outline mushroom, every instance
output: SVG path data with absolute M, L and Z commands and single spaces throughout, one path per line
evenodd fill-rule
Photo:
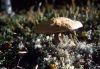
M 77 29 L 83 26 L 81 22 L 75 20 L 71 20 L 71 19 L 65 17 L 57 17 L 57 18 L 52 18 L 46 21 L 44 21 L 41 23 L 39 24 L 36 27 L 34 27 L 34 32 L 39 33 L 39 34 L 55 34 L 54 39 L 55 39 L 55 41 L 58 44 L 60 41 L 59 41 L 59 38 L 58 35 L 59 33 L 66 32 L 66 31 L 72 31 L 74 30 Z M 57 42 L 58 42 L 58 43 Z

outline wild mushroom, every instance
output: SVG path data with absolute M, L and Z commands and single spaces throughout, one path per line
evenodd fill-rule
M 46 21 L 44 21 L 36 26 L 34 29 L 34 32 L 41 34 L 55 34 L 54 38 L 56 43 L 57 41 L 58 43 L 57 44 L 60 42 L 59 39 L 58 35 L 59 33 L 73 30 L 77 29 L 83 26 L 81 22 L 74 20 L 68 19 L 70 18 L 62 17 L 58 17 L 56 18 L 52 18 Z

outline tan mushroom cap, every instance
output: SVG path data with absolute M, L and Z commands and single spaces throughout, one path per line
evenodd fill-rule
M 74 30 L 79 28 L 83 26 L 81 22 L 69 19 L 70 18 L 62 17 L 58 17 L 56 18 L 52 18 L 46 21 L 44 21 L 36 26 L 34 29 L 34 32 L 42 34 L 50 34 L 55 33 L 64 32 L 70 30 Z

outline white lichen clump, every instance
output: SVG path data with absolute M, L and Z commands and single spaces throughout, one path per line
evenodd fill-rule
M 37 38 L 36 42 L 35 47 L 40 47 L 38 48 L 44 49 L 45 47 L 47 54 L 48 54 L 47 57 L 44 57 L 44 63 L 51 64 L 52 60 L 55 65 L 56 63 L 56 68 L 54 69 L 75 69 L 74 65 L 72 64 L 77 60 L 82 59 L 83 55 L 80 54 L 81 50 L 82 51 L 89 53 L 92 53 L 94 51 L 92 49 L 93 45 L 91 44 L 86 44 L 86 42 L 80 42 L 76 44 L 75 44 L 73 40 L 68 37 L 67 35 L 63 35 L 63 38 L 62 36 L 58 36 L 60 37 L 60 41 L 61 41 L 57 46 L 52 44 L 52 41 L 51 43 L 53 36 L 54 35 L 47 36 L 44 38 L 43 39 L 41 35 L 38 37 Z M 45 46 L 47 45 L 42 46 L 41 43 L 40 45 L 41 41 L 45 41 L 44 40 L 48 42 L 49 44 L 49 46 Z M 46 49 L 47 47 L 51 47 L 48 49 Z M 82 68 L 81 64 L 80 67 L 81 68 Z M 55 56 L 52 55 L 55 54 Z M 56 51 L 53 51 L 54 50 Z M 52 52 L 49 52 L 50 51 Z

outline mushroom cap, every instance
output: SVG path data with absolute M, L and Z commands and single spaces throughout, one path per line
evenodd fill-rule
M 44 21 L 36 26 L 34 29 L 34 32 L 42 34 L 50 34 L 55 33 L 64 32 L 70 30 L 74 30 L 79 28 L 83 26 L 81 22 L 74 20 L 68 19 L 70 18 L 62 17 L 58 17 L 56 18 L 52 18 L 46 21 Z

